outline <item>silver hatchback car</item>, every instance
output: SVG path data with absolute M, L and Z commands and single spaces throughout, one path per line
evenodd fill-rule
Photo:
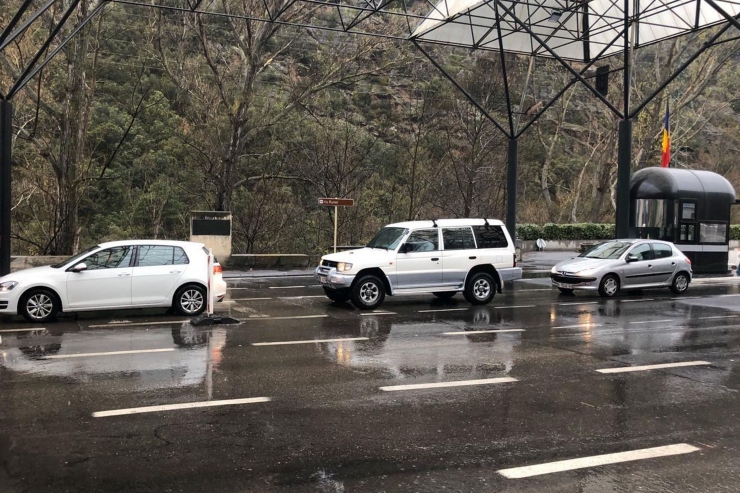
M 667 287 L 677 294 L 685 293 L 692 279 L 691 262 L 676 246 L 669 242 L 654 240 L 626 239 L 606 242 L 598 245 L 577 257 L 559 263 L 552 268 L 550 277 L 553 285 L 564 293 L 572 293 L 575 289 L 596 290 L 604 297 L 612 297 L 620 291 L 658 287 Z

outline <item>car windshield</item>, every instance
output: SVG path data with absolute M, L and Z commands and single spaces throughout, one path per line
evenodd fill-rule
M 380 248 L 388 250 L 396 249 L 403 237 L 407 234 L 408 230 L 404 228 L 394 227 L 386 227 L 376 234 L 376 235 L 366 246 L 369 248 Z
M 626 242 L 607 242 L 596 246 L 584 253 L 580 255 L 580 257 L 601 259 L 617 259 L 633 244 Z
M 65 265 L 73 263 L 85 257 L 92 252 L 101 247 L 98 245 L 89 248 L 57 264 L 51 265 L 52 268 L 60 268 Z

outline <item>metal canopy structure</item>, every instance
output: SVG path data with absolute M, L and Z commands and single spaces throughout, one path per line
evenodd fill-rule
M 79 6 L 81 0 L 23 0 L 7 26 L 0 26 L 0 53 L 21 36 L 54 4 L 64 5 L 62 16 L 10 89 L 0 88 L 0 275 L 10 270 L 10 222 L 12 110 L 11 100 L 82 28 L 108 5 L 119 4 L 161 9 L 188 15 L 202 15 L 381 37 L 411 42 L 448 79 L 508 138 L 507 195 L 506 227 L 515 238 L 518 138 L 571 87 L 580 83 L 620 119 L 617 184 L 616 235 L 627 238 L 630 201 L 630 168 L 632 149 L 632 119 L 695 60 L 709 48 L 720 42 L 720 37 L 733 26 L 740 31 L 740 3 L 721 0 L 443 0 L 435 4 L 429 0 L 252 0 L 250 12 L 229 10 L 229 3 L 213 0 L 98 0 L 64 39 L 57 39 L 64 25 Z M 498 53 L 506 101 L 504 122 L 500 122 L 448 72 L 422 44 L 458 47 Z M 719 24 L 714 33 L 649 95 L 633 107 L 631 103 L 632 50 Z M 551 58 L 558 61 L 571 76 L 569 82 L 540 107 L 530 120 L 520 126 L 521 104 L 517 105 L 510 89 L 507 73 L 514 55 Z M 589 82 L 587 73 L 598 61 L 621 57 L 623 78 L 621 104 L 613 104 Z

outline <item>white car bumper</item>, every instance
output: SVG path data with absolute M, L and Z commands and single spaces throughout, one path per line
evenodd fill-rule
M 315 272 L 314 278 L 323 286 L 333 289 L 338 289 L 349 288 L 354 280 L 355 276 L 354 274 L 342 274 L 338 273 L 335 267 L 318 266 Z

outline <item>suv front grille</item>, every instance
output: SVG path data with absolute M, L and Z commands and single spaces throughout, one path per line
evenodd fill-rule
M 336 267 L 338 263 L 339 262 L 327 260 L 322 260 L 322 266 L 332 267 Z

